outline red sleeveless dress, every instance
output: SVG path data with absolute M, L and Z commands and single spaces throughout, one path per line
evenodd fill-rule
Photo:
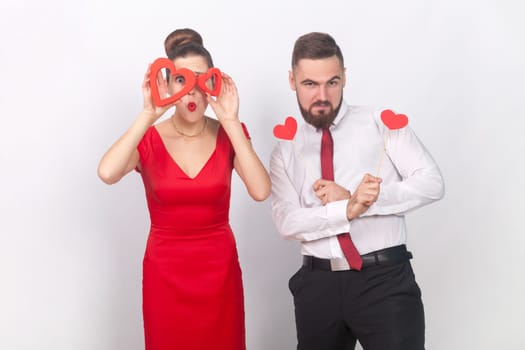
M 156 128 L 152 126 L 147 131 L 138 146 L 140 157 L 141 170 L 151 222 L 151 226 L 143 262 L 143 310 L 146 350 L 245 350 L 244 306 L 242 280 L 235 241 L 229 222 L 231 174 L 233 168 L 234 150 L 225 131 L 219 126 L 215 150 L 199 173 L 193 178 L 188 177 L 169 154 Z

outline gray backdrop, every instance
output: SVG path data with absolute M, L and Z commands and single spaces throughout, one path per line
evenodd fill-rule
M 409 116 L 411 125 L 441 167 L 446 183 L 446 195 L 442 201 L 408 215 L 409 244 L 418 281 L 422 288 L 426 312 L 428 349 L 523 349 L 523 322 L 525 285 L 522 272 L 525 240 L 520 212 L 523 208 L 523 110 L 525 70 L 524 27 L 520 2 L 489 0 L 266 1 L 256 2 L 237 1 L 3 0 L 0 4 L 0 163 L 0 349 L 102 350 L 143 348 L 141 304 L 141 265 L 149 223 L 142 184 L 136 172 L 111 187 L 104 184 L 96 176 L 97 162 L 112 142 L 129 127 L 141 108 L 141 82 L 148 63 L 163 55 L 163 38 L 175 28 L 191 27 L 200 31 L 218 67 L 235 78 L 241 95 L 241 118 L 249 127 L 255 148 L 266 166 L 275 141 L 271 129 L 291 114 L 302 123 L 287 77 L 293 41 L 300 35 L 313 30 L 332 33 L 344 52 L 349 77 L 344 96 L 349 103 L 388 106 Z M 287 288 L 288 277 L 300 266 L 299 243 L 285 241 L 275 232 L 268 202 L 256 203 L 250 200 L 238 178 L 234 175 L 230 219 L 236 235 L 245 284 L 247 341 L 250 350 L 294 349 L 295 335 L 292 299 Z

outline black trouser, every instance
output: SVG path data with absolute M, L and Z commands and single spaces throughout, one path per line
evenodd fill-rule
M 424 321 L 424 313 L 420 290 L 415 279 L 409 260 L 392 265 L 381 265 L 369 267 L 359 271 L 332 271 L 316 270 L 309 266 L 304 266 L 290 278 L 289 286 L 294 298 L 298 344 L 297 350 L 353 350 L 358 339 L 364 350 L 423 350 L 425 326 Z

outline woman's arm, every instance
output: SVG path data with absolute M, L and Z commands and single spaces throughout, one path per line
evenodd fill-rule
M 228 136 L 235 152 L 234 167 L 244 183 L 250 196 L 257 201 L 263 201 L 269 196 L 271 188 L 270 179 L 269 175 L 253 148 L 251 143 L 245 134 L 242 125 L 238 118 L 238 111 L 239 101 L 237 89 L 231 77 L 223 73 L 221 91 L 216 101 L 208 95 L 207 97 L 209 102 L 221 124 Z
M 144 108 L 130 128 L 115 142 L 103 156 L 98 167 L 98 175 L 102 181 L 108 184 L 113 184 L 117 182 L 124 176 L 138 166 L 140 167 L 139 160 L 139 154 L 137 150 L 137 146 L 147 130 L 170 106 L 162 107 L 155 107 L 152 100 L 151 94 L 150 79 L 149 80 L 150 71 L 149 66 L 144 78 L 142 86 L 144 101 Z M 160 73 L 156 83 L 159 84 L 159 91 L 163 94 L 167 94 L 167 83 Z
M 137 150 L 137 146 L 148 128 L 151 126 L 154 119 L 148 112 L 142 111 L 134 123 L 109 149 L 103 156 L 98 167 L 98 175 L 105 184 L 113 184 L 121 180 L 120 179 L 139 165 L 139 154 Z

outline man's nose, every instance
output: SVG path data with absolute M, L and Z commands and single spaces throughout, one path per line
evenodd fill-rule
M 322 101 L 326 101 L 327 99 L 327 90 L 325 85 L 319 85 L 318 90 L 318 99 Z

